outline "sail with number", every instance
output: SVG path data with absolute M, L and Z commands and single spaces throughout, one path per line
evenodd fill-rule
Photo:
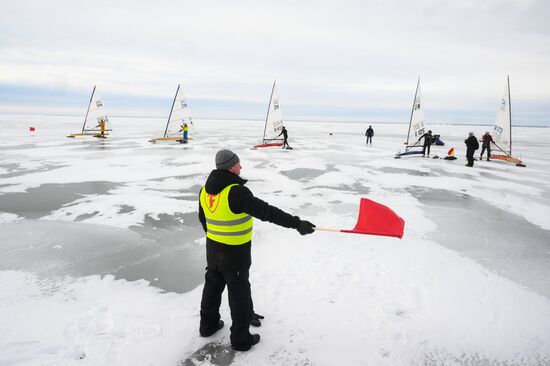
M 178 84 L 169 115 L 165 127 L 163 136 L 151 139 L 150 141 L 178 141 L 183 139 L 182 125 L 186 124 L 189 129 L 188 136 L 191 139 L 195 133 L 195 125 L 192 117 L 191 110 L 187 97 L 183 91 L 180 84 Z
M 72 137 L 90 135 L 96 137 L 104 137 L 109 134 L 101 133 L 101 123 L 103 120 L 104 126 L 103 125 L 104 131 L 111 131 L 111 127 L 110 122 L 103 100 L 97 92 L 96 86 L 94 86 L 92 92 L 82 128 L 81 133 L 75 133 L 68 136 L 68 137 Z
M 420 79 L 419 77 L 412 106 L 407 136 L 405 143 L 405 150 L 396 154 L 395 158 L 399 158 L 402 156 L 422 154 L 422 145 L 419 141 L 419 139 L 426 131 L 423 103 L 421 90 L 420 87 Z
M 280 136 L 283 126 L 284 126 L 281 108 L 278 94 L 276 90 L 276 81 L 274 81 L 267 113 L 264 128 L 264 132 L 261 144 L 254 146 L 259 147 L 282 146 L 283 142 L 282 136 Z
M 423 104 L 422 95 L 420 87 L 420 77 L 417 82 L 417 86 L 411 112 L 409 127 L 406 143 L 406 145 L 415 145 L 418 140 L 426 131 L 424 112 Z
M 107 112 L 103 100 L 97 92 L 95 85 L 94 87 L 91 98 L 87 115 L 84 122 L 82 132 L 85 133 L 96 133 L 100 132 L 99 124 L 102 119 L 105 123 L 105 130 L 107 131 L 111 130 L 110 125 L 110 121 L 107 115 Z
M 493 127 L 493 151 L 499 151 L 505 155 L 491 152 L 491 158 L 494 159 L 502 160 L 514 163 L 518 166 L 525 167 L 523 161 L 512 156 L 512 122 L 511 105 L 510 86 L 509 77 L 508 75 L 503 95 L 500 101 L 496 116 L 495 123 Z
M 510 99 L 509 78 L 507 78 L 507 82 L 500 103 L 496 116 L 495 123 L 493 127 L 493 138 L 498 148 L 505 154 L 510 156 L 512 152 L 511 141 L 511 110 Z

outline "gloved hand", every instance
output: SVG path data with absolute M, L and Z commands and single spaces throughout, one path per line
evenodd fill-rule
M 314 232 L 315 225 L 308 221 L 302 220 L 301 219 L 297 229 L 298 231 L 301 235 L 305 235 L 310 234 Z
M 261 325 L 260 319 L 264 319 L 264 316 L 257 314 L 254 312 L 252 317 L 251 324 L 252 326 L 256 327 L 260 327 Z

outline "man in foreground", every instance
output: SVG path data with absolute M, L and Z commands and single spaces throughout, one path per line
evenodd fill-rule
M 211 172 L 199 195 L 199 218 L 207 237 L 206 246 L 207 266 L 201 304 L 200 335 L 206 337 L 211 336 L 224 326 L 219 311 L 222 294 L 226 285 L 228 289 L 228 297 L 232 321 L 230 340 L 233 349 L 239 351 L 247 351 L 260 341 L 260 335 L 248 332 L 254 314 L 252 304 L 249 279 L 249 269 L 251 265 L 251 244 L 253 225 L 253 217 L 285 227 L 298 230 L 301 235 L 313 234 L 315 226 L 308 221 L 304 221 L 281 210 L 254 196 L 245 185 L 247 181 L 240 177 L 241 167 L 239 157 L 230 150 L 219 150 L 215 156 L 216 169 Z

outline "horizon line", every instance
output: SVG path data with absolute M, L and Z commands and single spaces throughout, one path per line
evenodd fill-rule
M 410 122 L 392 121 L 383 121 L 367 120 L 363 121 L 345 120 L 341 119 L 333 120 L 305 119 L 301 118 L 289 118 L 284 121 L 304 123 L 310 122 L 325 123 L 342 123 L 365 124 L 401 124 L 405 125 Z M 12 112 L 10 113 L 0 112 L 0 115 L 21 115 L 36 116 L 59 117 L 83 117 L 79 114 L 47 113 L 32 113 Z M 263 118 L 242 117 L 244 118 L 230 117 L 223 118 L 217 117 L 198 117 L 196 116 L 192 119 L 203 120 L 218 120 L 222 121 L 226 120 L 233 121 L 247 121 L 264 122 Z M 442 125 L 475 126 L 493 126 L 492 124 L 476 123 L 443 122 L 429 122 L 429 124 Z M 166 118 L 166 116 L 147 115 L 143 116 L 135 115 L 111 115 L 112 118 L 138 118 L 142 119 L 155 118 Z M 536 124 L 516 125 L 512 124 L 512 127 L 548 128 L 550 125 L 548 124 L 534 125 Z

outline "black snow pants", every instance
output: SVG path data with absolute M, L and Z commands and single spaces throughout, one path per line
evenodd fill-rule
M 286 136 L 283 141 L 283 148 L 290 148 L 290 147 L 287 141 L 287 140 Z
M 207 268 L 202 296 L 200 316 L 200 333 L 217 328 L 217 325 L 220 318 L 219 308 L 222 300 L 222 294 L 226 285 L 228 289 L 228 300 L 230 308 L 232 321 L 230 340 L 232 345 L 250 345 L 252 341 L 252 337 L 249 331 L 250 323 L 252 319 L 253 309 L 249 279 L 249 268 L 229 271 L 220 271 L 211 268 Z
M 471 148 L 467 148 L 466 156 L 467 160 L 467 165 L 471 167 L 474 165 L 474 157 L 475 149 Z
M 490 156 L 491 150 L 490 144 L 486 145 L 484 144 L 483 143 L 481 152 L 480 156 L 480 160 L 482 158 L 485 151 L 486 149 L 487 151 L 487 160 L 490 160 Z
M 426 150 L 427 150 L 427 154 L 429 157 L 430 153 L 430 150 L 431 144 L 426 144 L 426 142 L 423 146 L 423 156 L 427 155 L 426 154 Z

